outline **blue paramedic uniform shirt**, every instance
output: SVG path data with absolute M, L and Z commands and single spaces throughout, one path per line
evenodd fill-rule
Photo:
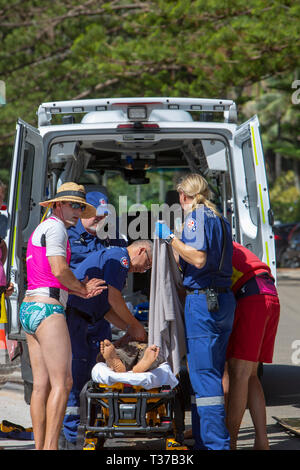
M 127 247 L 127 242 L 117 234 L 118 238 L 114 239 L 101 240 L 96 236 L 89 234 L 82 225 L 81 220 L 79 220 L 75 227 L 70 227 L 68 230 L 68 235 L 71 248 L 71 254 L 70 267 L 73 271 L 86 257 L 87 253 L 98 251 L 111 245 L 116 246 Z
M 231 283 L 232 267 L 232 243 L 231 228 L 229 222 L 224 218 L 226 233 L 226 249 L 222 273 L 218 273 L 219 266 L 221 258 L 223 245 L 223 237 L 222 224 L 218 216 L 206 206 L 202 206 L 189 214 L 185 220 L 181 241 L 201 251 L 205 251 L 207 255 L 207 262 L 203 268 L 199 269 L 185 261 L 180 256 L 180 264 L 183 275 L 183 282 L 184 286 L 190 289 L 199 289 L 209 287 L 230 287 Z
M 107 285 L 113 286 L 121 292 L 124 287 L 130 265 L 130 260 L 127 248 L 111 246 L 89 254 L 85 255 L 85 259 L 73 270 L 74 274 L 79 280 L 83 280 L 87 275 L 89 279 L 94 278 L 99 278 L 105 280 Z M 70 295 L 68 301 L 68 305 L 88 314 L 94 317 L 95 321 L 101 319 L 107 312 L 110 308 L 108 300 L 108 289 L 97 296 L 90 299 L 84 299 L 74 295 Z

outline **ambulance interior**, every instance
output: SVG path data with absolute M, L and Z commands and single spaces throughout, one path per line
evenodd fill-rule
M 55 193 L 57 186 L 66 181 L 75 181 L 84 185 L 87 191 L 101 191 L 107 195 L 109 204 L 115 208 L 120 232 L 127 239 L 129 244 L 137 238 L 153 238 L 156 220 L 164 218 L 163 204 L 176 204 L 180 207 L 176 184 L 181 177 L 190 172 L 199 172 L 208 180 L 214 200 L 220 211 L 230 220 L 233 208 L 229 163 L 229 150 L 223 136 L 209 134 L 197 139 L 193 138 L 180 139 L 174 134 L 156 141 L 123 141 L 111 139 L 99 140 L 99 136 L 90 136 L 74 141 L 54 141 L 49 149 L 48 170 L 48 187 L 50 195 Z M 141 320 L 146 319 L 150 288 L 151 270 L 144 273 L 130 273 L 123 294 L 126 300 Z M 183 215 L 180 209 L 166 221 L 173 230 L 180 230 Z

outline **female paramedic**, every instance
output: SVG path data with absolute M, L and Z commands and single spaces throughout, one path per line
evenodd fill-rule
M 209 199 L 209 187 L 205 179 L 200 174 L 189 174 L 183 178 L 177 187 L 180 204 L 184 212 L 185 217 L 181 240 L 176 237 L 164 222 L 156 222 L 156 236 L 170 243 L 179 256 L 179 262 L 183 276 L 183 282 L 187 293 L 185 305 L 185 329 L 187 348 L 187 357 L 190 379 L 195 397 L 195 402 L 192 406 L 192 419 L 193 435 L 195 439 L 195 449 L 220 450 L 230 449 L 230 439 L 225 423 L 224 395 L 222 385 L 222 379 L 225 363 L 227 343 L 231 332 L 233 322 L 235 306 L 235 299 L 230 289 L 232 270 L 232 242 L 230 224 L 217 211 L 215 206 Z

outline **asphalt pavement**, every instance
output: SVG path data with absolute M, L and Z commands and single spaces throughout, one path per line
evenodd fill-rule
M 263 371 L 262 382 L 265 394 L 267 407 L 267 429 L 271 450 L 284 450 L 293 451 L 300 450 L 300 437 L 289 433 L 273 418 L 300 418 L 300 288 L 300 270 L 294 270 L 278 269 L 278 288 L 281 305 L 281 316 L 276 340 L 273 364 L 264 365 Z M 12 366 L 0 365 L 0 421 L 7 420 L 26 427 L 31 426 L 30 410 L 23 397 L 23 385 L 20 368 L 17 363 Z M 105 444 L 106 450 L 165 450 L 165 439 L 152 439 L 108 439 Z M 250 415 L 247 409 L 243 419 L 238 441 L 238 450 L 251 450 L 254 442 L 254 432 Z M 3 450 L 30 450 L 34 448 L 34 442 L 0 438 L 0 445 Z M 191 428 L 190 412 L 186 412 L 186 430 Z M 187 444 L 191 445 L 193 441 L 187 439 Z

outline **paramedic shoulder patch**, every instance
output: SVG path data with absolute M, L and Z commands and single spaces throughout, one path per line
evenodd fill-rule
M 192 218 L 190 219 L 189 219 L 187 223 L 187 227 L 188 231 L 192 231 L 192 232 L 196 231 L 196 220 Z
M 120 261 L 120 262 L 123 267 L 128 268 L 129 266 L 128 259 L 126 257 L 122 257 Z

